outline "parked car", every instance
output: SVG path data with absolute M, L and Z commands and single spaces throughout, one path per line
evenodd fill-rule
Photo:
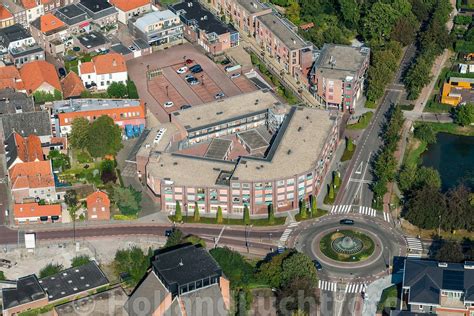
M 172 230 L 170 229 L 165 231 L 165 236 L 168 237 L 172 234 Z
M 240 77 L 242 75 L 239 73 L 235 73 L 231 75 L 230 78 L 233 79 Z
M 58 74 L 59 72 L 60 77 L 65 77 L 66 75 L 67 74 L 65 69 L 61 67 L 61 68 L 58 69 Z
M 196 79 L 194 80 L 189 81 L 189 84 L 192 85 L 196 85 L 200 84 L 200 81 Z
M 220 99 L 225 97 L 225 94 L 222 92 L 217 93 L 214 97 L 216 98 L 214 99 Z
M 179 108 L 182 110 L 188 109 L 192 107 L 191 105 L 187 104 L 183 105 Z
M 202 67 L 200 66 L 202 65 L 197 64 L 193 66 L 188 69 L 193 73 L 198 73 L 203 71 Z
M 313 260 L 313 263 L 317 271 L 318 269 L 318 271 L 322 270 L 322 266 L 318 260 Z
M 164 107 L 167 108 L 173 107 L 174 105 L 175 104 L 171 101 L 168 101 L 164 103 Z
M 339 223 L 343 225 L 354 225 L 354 220 L 350 219 L 341 219 Z
M 232 65 L 227 65 L 229 66 L 225 66 L 224 69 L 226 71 L 227 71 L 231 68 L 235 66 Z
M 131 45 L 128 47 L 131 51 L 135 51 L 136 50 L 135 46 Z
M 183 74 L 187 72 L 188 71 L 188 67 L 185 66 L 180 68 L 176 71 L 178 74 Z
M 187 80 L 187 81 L 191 79 L 196 79 L 192 74 L 189 74 L 185 75 L 185 80 Z
M 221 63 L 223 65 L 227 65 L 231 63 L 232 62 L 228 59 L 224 59 Z
M 194 61 L 191 59 L 186 59 L 185 63 L 186 61 L 186 64 L 192 64 Z

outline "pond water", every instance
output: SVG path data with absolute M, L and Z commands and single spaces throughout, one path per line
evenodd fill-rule
M 468 136 L 462 136 L 445 133 L 437 133 L 437 143 L 429 145 L 422 157 L 422 163 L 424 166 L 431 167 L 438 170 L 440 174 L 442 183 L 442 190 L 445 191 L 461 183 L 463 183 L 474 191 L 474 137 Z

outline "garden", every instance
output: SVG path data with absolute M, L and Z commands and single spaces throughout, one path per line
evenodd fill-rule
M 366 260 L 372 255 L 375 249 L 375 242 L 368 236 L 361 232 L 353 230 L 338 230 L 325 235 L 321 238 L 319 246 L 322 253 L 327 257 L 334 260 L 344 262 L 357 262 Z

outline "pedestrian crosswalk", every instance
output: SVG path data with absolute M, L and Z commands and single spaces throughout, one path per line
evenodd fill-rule
M 337 283 L 335 282 L 320 280 L 318 282 L 318 288 L 319 288 L 324 291 L 335 292 L 337 291 Z
M 331 209 L 331 214 L 345 214 L 350 212 L 352 207 L 351 205 L 334 205 Z
M 344 289 L 344 293 L 358 293 L 365 292 L 367 288 L 367 284 L 365 283 L 348 283 L 344 285 L 344 283 L 341 284 L 339 284 L 341 289 L 340 290 L 341 292 L 343 287 Z M 318 280 L 318 288 L 322 290 L 322 291 L 335 292 L 339 291 L 338 283 L 336 282 L 322 280 Z
M 365 292 L 367 287 L 368 286 L 364 283 L 347 283 L 345 289 L 345 293 L 358 293 Z
M 281 236 L 279 242 L 279 246 L 281 246 L 285 245 L 285 244 L 293 230 L 295 228 L 299 225 L 299 222 L 290 222 L 290 223 Z
M 387 212 L 383 212 L 384 220 L 385 221 L 389 222 L 390 224 L 390 214 Z
M 412 252 L 417 251 L 422 251 L 423 249 L 423 247 L 421 241 L 417 238 L 410 237 L 406 237 L 406 240 L 408 245 L 408 249 L 412 251 Z
M 359 213 L 361 214 L 368 215 L 374 217 L 376 216 L 376 210 L 369 207 L 363 206 L 359 206 Z

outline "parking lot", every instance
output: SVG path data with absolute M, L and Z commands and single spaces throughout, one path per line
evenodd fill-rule
M 231 79 L 232 74 L 225 71 L 223 65 L 218 65 L 189 44 L 183 44 L 146 56 L 130 60 L 127 64 L 130 78 L 135 81 L 140 95 L 147 103 L 148 108 L 162 121 L 168 120 L 168 114 L 179 109 L 183 105 L 188 104 L 194 106 L 215 100 L 215 94 L 222 92 L 227 97 L 249 92 L 256 90 L 255 86 L 243 75 L 237 78 Z M 194 86 L 185 81 L 185 76 L 192 73 L 188 71 L 178 75 L 177 70 L 184 66 L 191 67 L 197 64 L 201 65 L 203 71 L 192 75 L 200 82 Z M 146 83 L 146 70 L 158 70 L 159 74 Z M 172 102 L 173 106 L 165 108 L 165 102 Z M 186 64 L 187 59 L 193 60 L 191 64 Z M 239 69 L 233 73 L 240 73 Z

